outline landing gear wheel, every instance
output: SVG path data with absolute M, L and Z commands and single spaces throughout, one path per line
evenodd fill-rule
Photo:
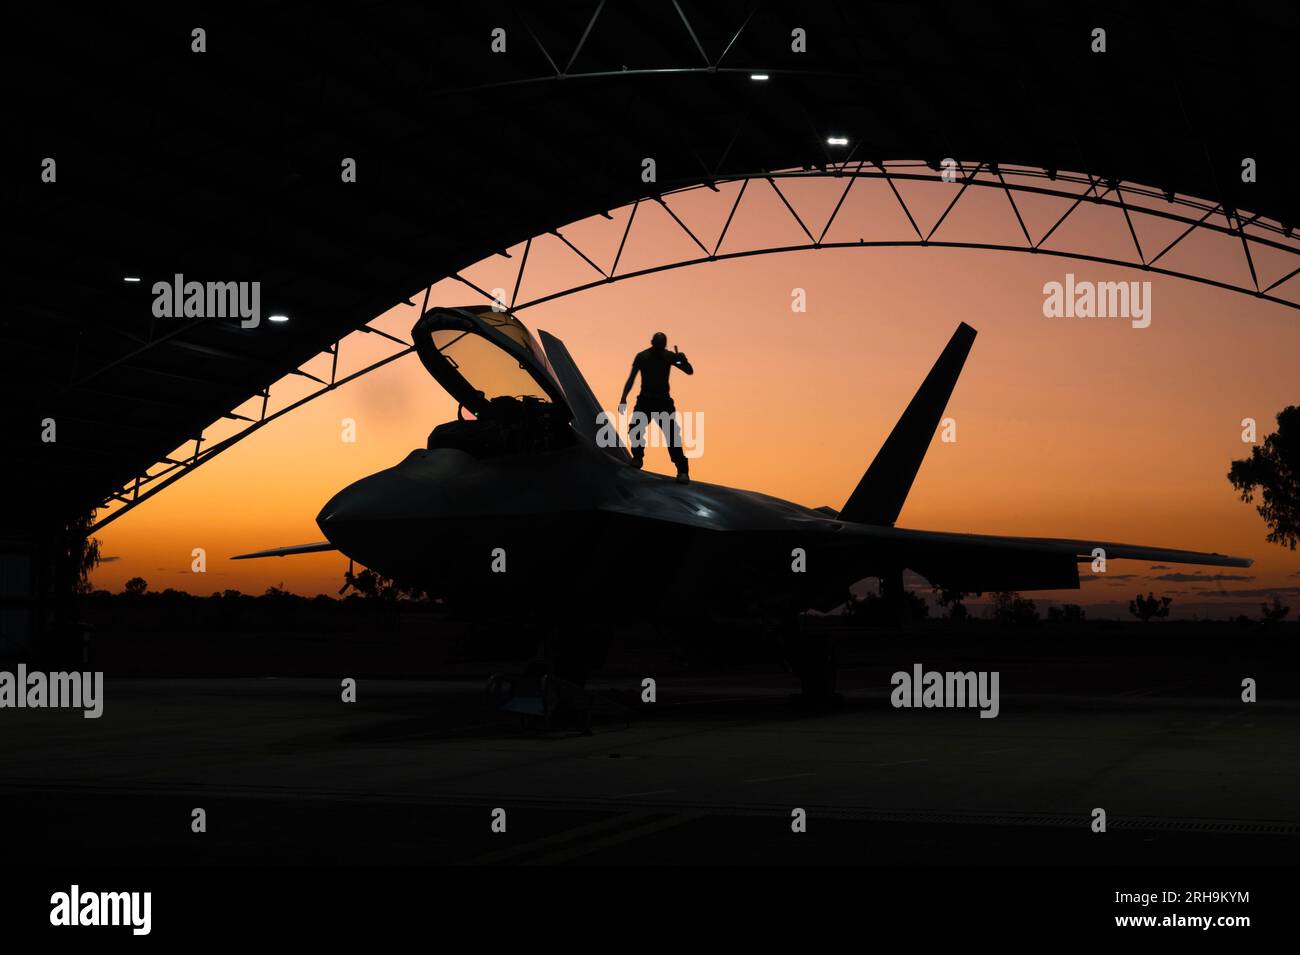
M 835 651 L 833 633 L 805 631 L 800 617 L 795 617 L 782 626 L 781 644 L 787 668 L 799 679 L 801 692 L 800 701 L 803 705 L 817 710 L 837 708 L 842 700 L 836 692 L 838 666 Z
M 800 680 L 801 700 L 805 705 L 818 709 L 837 708 L 842 700 L 836 692 L 838 668 L 834 650 L 833 638 L 828 635 L 804 635 L 798 656 L 796 674 Z

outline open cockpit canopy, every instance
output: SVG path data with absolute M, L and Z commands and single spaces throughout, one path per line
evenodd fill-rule
M 545 405 L 568 420 L 573 415 L 543 350 L 529 330 L 513 314 L 484 305 L 460 308 L 434 308 L 426 312 L 412 330 L 413 342 L 424 366 L 445 390 L 476 417 L 493 417 L 493 408 L 520 403 Z

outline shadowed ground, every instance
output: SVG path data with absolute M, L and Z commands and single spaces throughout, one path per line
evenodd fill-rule
M 562 728 L 528 730 L 486 706 L 479 677 L 403 680 L 361 676 L 356 704 L 341 703 L 338 678 L 107 678 L 104 717 L 86 721 L 78 711 L 0 711 L 0 806 L 8 819 L 23 819 L 8 840 L 70 861 L 151 863 L 549 863 L 1140 864 L 1291 863 L 1300 844 L 1300 699 L 1279 663 L 1291 649 L 1257 643 L 1210 657 L 1204 652 L 1160 653 L 1149 644 L 1125 660 L 1058 647 L 1001 651 L 894 638 L 850 647 L 840 683 L 844 705 L 835 713 L 807 714 L 792 700 L 790 678 L 768 667 L 721 675 L 658 673 L 658 702 L 640 704 L 637 676 L 617 675 L 596 684 L 601 696 L 590 737 Z M 915 662 L 937 669 L 997 668 L 1001 675 L 1001 716 L 980 720 L 976 710 L 902 710 L 889 706 L 889 675 Z M 1259 679 L 1261 703 L 1240 702 L 1241 676 Z M 1110 832 L 1093 835 L 1088 824 L 1094 806 L 1107 809 Z M 208 811 L 208 833 L 190 832 L 190 812 L 196 805 Z M 790 811 L 808 810 L 808 833 L 791 834 Z M 507 833 L 490 832 L 491 810 L 507 809 Z

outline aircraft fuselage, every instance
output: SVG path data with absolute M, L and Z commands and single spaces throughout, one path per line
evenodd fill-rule
M 402 463 L 347 486 L 326 504 L 316 521 L 329 540 L 351 559 L 403 583 L 423 587 L 433 594 L 501 601 L 500 610 L 542 600 L 557 608 L 609 598 L 631 611 L 763 598 L 825 608 L 843 602 L 846 586 L 872 572 L 870 555 L 860 547 L 833 547 L 841 523 L 820 512 L 767 495 L 705 483 L 680 484 L 667 477 L 629 467 L 583 444 L 541 453 L 478 458 L 452 447 L 413 451 Z

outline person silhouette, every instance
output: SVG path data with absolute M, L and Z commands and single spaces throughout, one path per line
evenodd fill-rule
M 669 376 L 674 366 L 690 376 L 694 371 L 686 356 L 674 348 L 670 353 L 667 348 L 667 336 L 662 332 L 656 332 L 651 338 L 651 347 L 640 352 L 635 357 L 619 403 L 619 413 L 625 414 L 627 397 L 637 375 L 641 374 L 641 386 L 629 424 L 629 437 L 634 467 L 642 469 L 644 462 L 646 428 L 651 420 L 658 424 L 667 442 L 670 457 L 677 469 L 677 481 L 684 484 L 689 481 L 688 461 L 681 447 L 680 428 L 675 412 L 675 405 L 670 395 Z

